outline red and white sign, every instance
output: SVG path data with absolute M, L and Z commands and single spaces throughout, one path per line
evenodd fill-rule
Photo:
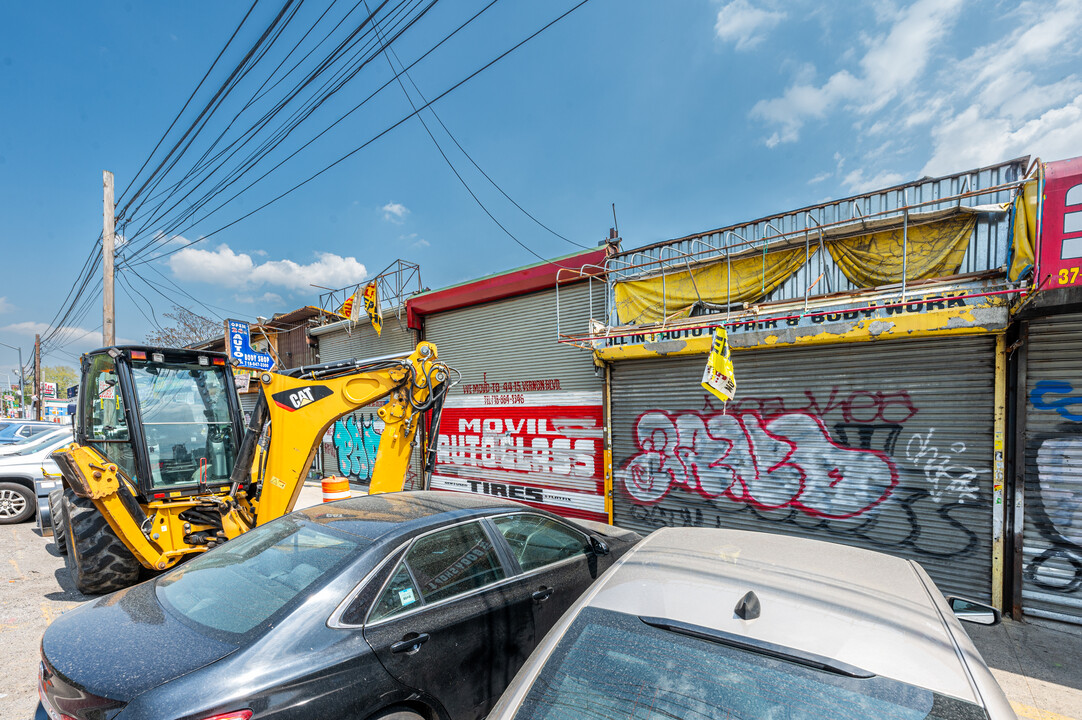
M 57 387 L 56 383 L 42 381 L 40 384 L 40 390 L 42 397 L 53 398 L 57 398 Z
M 466 395 L 447 398 L 442 414 L 437 459 L 431 483 L 431 488 L 503 497 L 546 509 L 562 516 L 607 521 L 604 492 L 604 466 L 602 396 L 600 392 L 546 392 L 517 395 L 508 405 L 493 405 L 488 395 Z
M 1082 157 L 1047 163 L 1045 169 L 1039 256 L 1038 281 L 1045 290 L 1065 287 L 1082 286 Z

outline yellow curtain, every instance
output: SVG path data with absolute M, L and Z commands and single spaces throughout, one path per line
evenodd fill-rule
M 963 258 L 976 220 L 975 215 L 965 214 L 936 222 L 909 227 L 907 231 L 905 273 L 906 280 L 917 280 L 956 274 Z M 903 227 L 899 226 L 891 229 L 859 236 L 832 240 L 828 244 L 829 252 L 847 278 L 859 287 L 871 287 L 903 281 Z
M 659 322 L 666 318 L 673 319 L 687 316 L 696 301 L 722 305 L 731 302 L 749 302 L 768 295 L 805 263 L 805 247 L 794 248 L 762 254 L 746 254 L 729 262 L 719 262 L 680 272 L 650 278 L 616 283 L 614 288 L 619 322 L 623 324 Z M 813 255 L 817 249 L 813 244 L 811 251 Z
M 1034 264 L 1035 255 L 1034 248 L 1037 228 L 1038 183 L 1035 179 L 1025 183 L 1023 191 L 1015 201 L 1011 260 L 1007 278 L 1012 282 L 1017 282 Z

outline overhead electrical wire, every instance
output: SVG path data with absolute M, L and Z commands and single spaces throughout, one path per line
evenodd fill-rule
M 173 249 L 162 252 L 140 261 L 136 264 L 153 262 L 176 253 L 183 249 L 208 238 L 248 218 L 309 183 L 398 127 L 431 105 L 437 102 L 498 62 L 585 4 L 590 0 L 581 1 L 530 35 L 454 84 L 436 96 L 369 139 L 302 181 L 240 217 L 195 240 L 185 242 Z M 253 185 L 290 158 L 287 158 L 256 180 Z
M 416 111 L 416 106 L 401 79 L 402 74 L 409 81 L 420 99 L 428 105 L 428 111 L 434 118 L 459 150 L 484 177 L 499 192 L 519 210 L 538 225 L 553 235 L 575 246 L 589 250 L 589 246 L 573 241 L 551 229 L 526 210 L 500 187 L 477 163 L 469 153 L 465 150 L 439 116 L 434 107 L 427 103 L 426 98 L 391 46 L 384 46 L 383 51 L 389 66 L 411 107 Z M 497 220 L 474 192 L 456 168 L 425 121 L 422 114 L 416 115 L 437 149 L 452 171 L 476 202 L 501 230 L 521 246 L 540 259 L 546 260 L 522 242 Z M 398 63 L 402 70 L 397 72 L 394 62 Z
M 245 172 L 253 168 L 258 161 L 275 148 L 304 120 L 333 93 L 341 89 L 347 81 L 378 54 L 378 48 L 374 40 L 371 44 L 372 49 L 354 68 L 347 68 L 350 74 L 344 79 L 333 77 L 325 82 L 318 95 L 297 111 L 268 139 L 237 167 L 204 194 L 203 198 L 189 206 L 179 220 L 183 221 L 208 202 L 217 194 L 233 183 Z M 408 20 L 410 25 L 418 19 L 436 2 L 432 0 L 422 13 Z M 270 117 L 271 112 L 259 120 L 261 124 Z M 275 112 L 285 106 L 282 101 L 276 107 Z M 399 3 L 395 10 L 405 7 L 405 3 Z M 202 222 L 208 216 L 204 216 L 194 223 Z M 179 226 L 173 223 L 171 230 L 176 230 Z M 406 29 L 408 25 L 399 30 L 398 35 Z M 330 84 L 334 84 L 330 90 L 325 90 Z M 306 83 L 314 76 L 310 73 Z M 369 23 L 366 17 L 365 24 Z M 262 124 L 257 129 L 262 129 Z M 306 147 L 311 141 L 302 147 Z
M 140 275 L 132 266 L 152 263 L 230 228 L 306 185 L 428 108 L 452 141 L 486 179 L 524 214 L 553 235 L 584 248 L 544 225 L 509 196 L 464 149 L 431 106 L 584 5 L 589 0 L 583 0 L 428 101 L 408 73 L 407 78 L 422 101 L 416 106 L 400 78 L 499 1 L 492 0 L 406 66 L 394 51 L 394 42 L 429 12 L 438 0 L 383 0 L 373 11 L 364 3 L 367 15 L 309 71 L 299 70 L 361 6 L 360 0 L 311 48 L 301 55 L 302 45 L 327 18 L 332 6 L 326 7 L 267 75 L 255 79 L 256 87 L 241 100 L 243 106 L 184 169 L 182 163 L 208 129 L 212 117 L 224 111 L 226 100 L 237 93 L 240 85 L 269 54 L 298 16 L 303 0 L 286 0 L 227 76 L 163 155 L 158 155 L 201 91 L 254 14 L 253 3 L 121 196 L 116 215 L 118 226 L 133 229 L 117 252 L 117 271 L 127 270 L 127 288 L 149 302 L 131 283 L 134 277 L 172 302 L 178 298 Z M 172 241 L 234 202 L 351 115 L 393 82 L 397 82 L 410 101 L 413 111 L 305 179 L 213 231 L 179 244 Z M 394 70 L 390 52 L 402 70 L 341 116 L 212 209 L 205 211 L 223 193 L 240 183 L 382 52 Z M 60 307 L 43 335 L 43 347 L 60 348 L 87 332 L 77 326 L 88 313 L 101 286 L 100 234 Z M 286 95 L 240 127 L 240 116 L 254 110 L 277 88 L 300 71 Z M 153 271 L 188 298 L 214 315 L 214 311 L 152 267 Z M 302 56 L 286 70 L 291 57 Z M 227 137 L 236 126 L 238 137 Z M 171 178 L 175 170 L 181 173 L 178 179 Z

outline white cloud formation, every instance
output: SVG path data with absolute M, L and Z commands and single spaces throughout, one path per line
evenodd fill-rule
M 809 119 L 820 119 L 840 107 L 865 115 L 881 110 L 886 104 L 911 87 L 927 68 L 933 51 L 954 25 L 964 0 L 918 0 L 895 16 L 888 32 L 865 38 L 866 50 L 853 72 L 847 69 L 837 71 L 820 86 L 800 77 L 779 97 L 759 101 L 751 110 L 751 116 L 781 127 L 764 140 L 769 147 L 796 141 L 803 126 Z
M 865 177 L 863 169 L 857 169 L 849 173 L 844 177 L 843 182 L 850 192 L 856 193 L 893 186 L 903 182 L 907 179 L 899 173 L 886 171 L 880 172 L 869 177 Z
M 794 74 L 782 93 L 760 99 L 748 114 L 752 121 L 766 126 L 764 141 L 769 148 L 801 140 L 802 130 L 815 120 L 827 121 L 852 166 L 844 173 L 840 166 L 832 173 L 840 185 L 854 192 L 876 189 L 921 176 L 940 176 L 1027 155 L 1049 160 L 1071 158 L 1082 152 L 1082 0 L 1025 0 L 1016 4 L 1003 3 L 996 15 L 963 0 L 876 0 L 871 6 L 873 27 L 848 33 L 860 41 L 838 50 L 832 74 L 816 78 L 815 70 L 798 58 L 785 61 Z M 831 176 L 825 167 L 808 182 L 821 182 Z M 977 44 L 970 30 L 984 33 Z M 970 25 L 980 19 L 979 30 Z
M 430 247 L 431 244 L 423 238 L 419 238 L 418 233 L 410 233 L 408 234 L 399 236 L 399 240 L 406 242 L 408 242 L 410 247 L 415 249 L 426 248 Z
M 267 305 L 280 305 L 285 302 L 281 295 L 268 291 L 257 297 L 250 295 L 235 295 L 234 300 L 239 303 Z
M 787 16 L 784 12 L 766 10 L 753 6 L 746 0 L 733 0 L 718 11 L 715 23 L 715 33 L 720 40 L 734 43 L 736 50 L 740 51 L 752 49 L 764 40 L 764 33 L 774 27 Z
M 5 313 L 10 312 L 14 309 L 14 305 L 7 301 L 7 297 L 0 297 L 0 313 Z
M 94 330 L 73 326 L 62 326 L 52 336 L 51 343 L 62 342 L 63 351 L 70 354 L 75 354 L 97 348 L 102 346 L 103 336 L 100 328 Z M 13 333 L 24 336 L 31 340 L 36 334 L 45 335 L 50 328 L 47 323 L 32 321 L 24 321 L 0 327 L 0 331 Z M 117 337 L 117 345 L 136 344 L 134 340 L 121 337 Z
M 962 87 L 942 89 L 932 100 L 940 110 L 931 117 L 936 123 L 931 130 L 933 150 L 921 173 L 933 176 L 1029 154 L 1048 160 L 1077 156 L 1082 148 L 1082 81 L 1076 73 L 1063 76 L 1046 85 L 1037 80 L 1037 73 L 1056 61 L 1077 56 L 1082 45 L 1082 3 L 1077 0 L 1061 0 L 1051 7 L 1047 2 L 1027 2 L 1019 6 L 1014 30 L 1006 37 L 979 48 L 958 64 L 957 74 L 970 80 Z
M 384 219 L 395 223 L 400 224 L 404 221 L 406 216 L 410 213 L 409 209 L 399 203 L 388 203 L 381 208 L 384 214 Z
M 308 264 L 300 264 L 291 260 L 272 260 L 257 264 L 248 253 L 236 253 L 225 243 L 212 250 L 187 247 L 170 256 L 168 263 L 175 277 L 188 282 L 199 282 L 231 288 L 251 288 L 270 285 L 296 292 L 309 291 L 312 284 L 334 287 L 342 287 L 362 281 L 368 275 L 365 266 L 353 257 L 344 257 L 331 253 L 316 253 L 316 260 Z

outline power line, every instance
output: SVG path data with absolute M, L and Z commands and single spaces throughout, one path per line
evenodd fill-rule
M 208 238 L 244 220 L 299 189 L 343 162 L 399 126 L 489 68 L 585 4 L 590 0 L 581 1 L 533 33 L 476 70 L 379 133 L 299 183 L 237 219 L 197 239 L 182 244 L 178 247 L 136 262 L 125 261 L 130 264 L 145 264 L 171 255 L 183 249 Z M 249 188 L 272 172 L 293 156 L 291 155 L 252 183 Z M 540 258 L 546 262 L 552 262 L 544 258 Z
M 434 107 L 429 106 L 428 111 L 434 118 L 459 150 L 485 178 L 498 191 L 519 210 L 538 225 L 553 235 L 575 246 L 586 249 L 590 249 L 590 247 L 574 241 L 551 229 L 526 210 L 517 202 L 481 168 L 471 155 L 465 150 L 437 113 Z M 389 52 L 403 69 L 400 74 L 404 74 L 423 102 L 427 102 L 423 93 L 406 69 L 393 48 L 387 46 L 384 50 L 385 57 Z M 418 118 L 449 165 L 454 169 L 446 155 L 422 118 L 418 114 Z M 402 90 L 412 106 L 414 106 L 409 94 L 403 85 Z M 387 58 L 393 74 L 395 70 L 390 57 Z M 456 176 L 462 177 L 455 171 Z M 399 78 L 400 87 L 402 84 Z

